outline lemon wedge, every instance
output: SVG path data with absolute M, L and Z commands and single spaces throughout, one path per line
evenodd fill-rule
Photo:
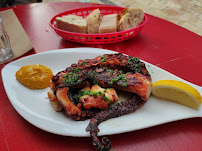
M 200 110 L 200 106 L 202 101 L 202 98 L 200 94 L 196 89 L 185 83 L 180 81 L 170 80 L 161 80 L 152 84 L 152 94 L 155 96 L 159 97 L 182 104 L 196 110 Z

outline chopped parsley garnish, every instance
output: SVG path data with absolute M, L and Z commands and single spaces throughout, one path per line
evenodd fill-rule
M 89 71 L 88 74 L 89 78 L 93 81 L 94 84 L 98 84 L 98 82 L 95 77 L 92 71 Z
M 139 61 L 140 63 L 140 59 L 136 57 L 132 57 L 128 59 L 130 66 L 131 64 L 130 69 L 136 72 L 139 72 L 140 71 L 139 66 L 140 68 Z
M 127 87 L 127 83 L 126 82 L 122 84 L 123 87 Z
M 107 58 L 103 56 L 101 56 L 102 62 L 106 62 L 107 60 Z
M 101 69 L 105 70 L 109 69 L 106 67 L 101 67 Z M 98 67 L 97 69 L 99 69 Z
M 114 79 L 111 79 L 109 83 L 108 81 L 108 84 L 111 85 L 118 81 L 119 80 L 121 80 L 123 84 L 120 86 L 126 87 L 127 86 L 127 82 L 126 75 L 129 73 L 123 74 L 122 75 L 123 71 L 121 70 L 120 69 L 118 77 Z
M 66 85 L 71 86 L 75 83 L 80 83 L 78 84 L 82 83 L 82 80 L 80 79 L 78 74 L 81 70 L 79 67 L 75 69 L 70 70 L 72 71 L 63 76 L 62 82 L 65 84 L 68 84 Z
M 109 75 L 112 75 L 114 71 L 111 69 L 109 69 Z
M 137 57 L 131 57 L 130 59 L 129 57 L 129 61 L 134 62 L 139 62 L 141 60 Z
M 121 70 L 117 72 L 120 74 L 122 74 L 124 72 Z
M 103 95 L 105 94 L 100 91 L 96 92 L 92 92 L 91 90 L 81 90 L 78 95 L 78 98 L 80 98 L 85 95 L 94 96 L 92 95 L 100 96 L 98 95 Z
M 139 68 L 141 66 L 139 64 L 135 64 L 135 68 Z
M 83 62 L 79 63 L 79 65 L 83 65 L 88 62 L 85 60 Z
M 135 64 L 135 66 L 131 69 L 134 70 L 136 72 L 138 72 L 140 65 L 139 64 Z
M 110 79 L 112 80 L 109 82 L 107 83 L 111 85 L 115 82 L 119 80 L 118 78 L 114 79 Z
M 73 72 L 77 73 L 81 71 L 81 68 L 79 67 L 75 68 L 77 69 L 72 69 L 72 73 Z
M 113 101 L 109 98 L 105 96 L 104 95 L 104 100 L 110 102 L 111 102 Z

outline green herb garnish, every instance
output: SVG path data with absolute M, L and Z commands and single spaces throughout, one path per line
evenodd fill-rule
M 77 83 L 81 84 L 79 83 L 82 83 L 82 80 L 80 79 L 78 74 L 81 70 L 79 67 L 75 69 L 70 70 L 72 71 L 63 76 L 62 82 L 65 84 L 69 85 L 67 86 L 72 86 L 73 84 L 77 82 Z
M 129 61 L 134 62 L 139 62 L 140 61 L 138 57 L 131 57 L 130 59 L 129 57 Z
M 84 60 L 83 62 L 79 63 L 79 65 L 83 65 L 89 61 Z
M 107 58 L 103 56 L 101 56 L 102 62 L 106 62 L 107 60 Z
M 79 67 L 75 68 L 77 69 L 72 69 L 72 73 L 73 72 L 77 73 L 81 71 L 81 68 Z
M 112 100 L 105 96 L 104 95 L 104 100 L 110 102 L 112 102 Z
M 92 71 L 89 71 L 88 74 L 89 78 L 93 81 L 94 84 L 98 84 L 98 82 L 95 77 Z
M 120 86 L 126 87 L 127 86 L 127 82 L 126 75 L 129 73 L 123 74 L 122 75 L 123 71 L 121 70 L 117 73 L 119 73 L 118 77 L 114 79 L 111 79 L 109 83 L 108 81 L 108 84 L 111 85 L 118 81 L 119 80 L 120 80 L 124 83 Z
M 109 75 L 111 76 L 112 75 L 114 71 L 111 69 L 109 69 Z
M 92 95 L 100 96 L 98 95 L 103 95 L 105 94 L 100 91 L 96 92 L 92 92 L 91 90 L 81 90 L 78 95 L 78 98 L 80 98 L 85 95 L 94 96 Z
M 136 72 L 140 71 L 139 70 L 140 65 L 139 64 L 140 59 L 136 57 L 132 57 L 127 60 L 130 62 L 132 62 L 132 64 L 135 64 L 131 66 L 130 69 Z

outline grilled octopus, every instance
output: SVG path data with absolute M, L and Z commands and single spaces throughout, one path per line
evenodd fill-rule
M 145 66 L 145 64 L 139 60 L 139 58 L 124 55 L 120 53 L 116 54 L 107 54 L 91 59 L 79 60 L 77 64 L 73 64 L 69 67 L 53 76 L 49 85 L 50 89 L 48 93 L 49 100 L 56 111 L 60 111 L 64 108 L 66 112 L 72 119 L 77 120 L 83 120 L 91 118 L 90 122 L 86 129 L 87 132 L 90 132 L 94 144 L 98 150 L 109 150 L 111 146 L 111 142 L 104 136 L 101 143 L 97 136 L 98 131 L 99 133 L 98 125 L 105 120 L 127 114 L 135 111 L 139 108 L 146 103 L 151 93 L 151 77 Z M 114 88 L 122 91 L 131 92 L 132 94 L 131 98 L 121 103 L 111 104 L 118 100 L 116 94 L 113 89 L 109 91 L 110 88 Z M 108 101 L 105 96 L 109 96 L 113 100 Z M 80 101 L 77 99 L 80 98 Z

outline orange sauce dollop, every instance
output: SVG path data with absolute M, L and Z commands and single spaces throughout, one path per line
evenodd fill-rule
M 49 68 L 46 66 L 38 64 L 33 64 L 35 65 L 29 65 L 21 67 L 16 73 L 16 79 L 21 83 L 26 86 L 30 89 L 42 89 L 48 87 L 48 86 L 53 75 L 53 73 L 50 68 Z

